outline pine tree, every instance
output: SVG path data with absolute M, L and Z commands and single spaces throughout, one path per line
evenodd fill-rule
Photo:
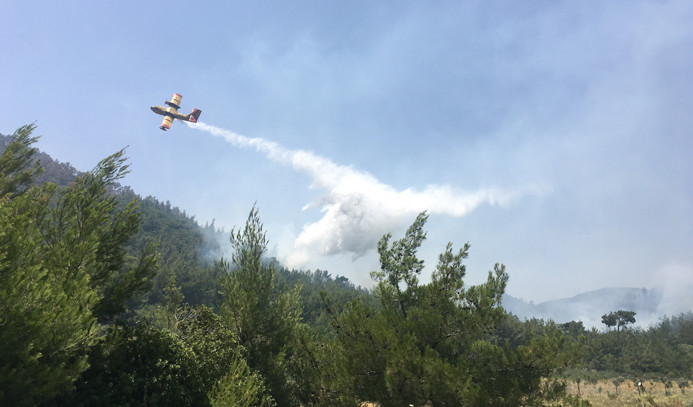
M 367 400 L 384 406 L 419 405 L 477 405 L 502 406 L 529 405 L 560 395 L 560 388 L 541 381 L 565 362 L 569 356 L 558 328 L 550 327 L 522 346 L 511 346 L 498 338 L 495 333 L 508 317 L 500 304 L 508 279 L 504 266 L 496 264 L 484 284 L 466 287 L 463 280 L 466 273 L 463 261 L 467 256 L 470 245 L 466 244 L 456 253 L 448 243 L 428 284 L 419 284 L 418 276 L 423 268 L 423 262 L 415 254 L 426 236 L 422 229 L 428 216 L 421 212 L 401 240 L 390 242 L 391 235 L 385 235 L 378 245 L 382 271 L 371 273 L 377 283 L 374 293 L 380 303 L 379 308 L 355 301 L 333 322 L 342 353 L 335 356 L 342 367 L 345 380 L 335 380 L 340 392 L 352 395 L 352 400 Z
M 292 388 L 293 382 L 289 376 L 290 349 L 295 338 L 296 330 L 301 312 L 299 298 L 300 288 L 288 293 L 276 293 L 274 289 L 275 265 L 263 258 L 267 247 L 267 239 L 258 215 L 257 209 L 253 206 L 243 230 L 233 230 L 230 239 L 233 250 L 230 264 L 222 258 L 218 263 L 223 272 L 220 282 L 221 292 L 223 299 L 220 309 L 222 316 L 237 337 L 239 344 L 247 350 L 247 363 L 254 372 L 259 372 L 265 380 L 272 396 L 279 405 L 295 405 L 296 389 Z
M 143 293 L 149 288 L 151 279 L 158 270 L 156 246 L 150 242 L 145 245 L 138 258 L 128 258 L 125 245 L 141 226 L 141 215 L 138 210 L 139 201 L 133 200 L 121 208 L 114 193 L 118 183 L 129 171 L 123 149 L 100 162 L 95 169 L 78 178 L 73 184 L 54 193 L 55 204 L 37 214 L 37 224 L 44 238 L 44 244 L 47 251 L 47 259 L 51 267 L 85 271 L 89 277 L 89 285 L 99 293 L 99 300 L 93 311 L 100 322 L 111 322 L 126 310 L 126 302 L 136 294 Z
M 95 318 L 90 312 L 99 300 L 98 294 L 89 284 L 88 271 L 78 268 L 54 268 L 48 258 L 44 237 L 37 225 L 37 216 L 51 211 L 49 203 L 55 191 L 55 186 L 45 185 L 40 188 L 30 183 L 40 170 L 31 160 L 34 150 L 30 145 L 37 140 L 29 136 L 34 129 L 33 125 L 19 128 L 0 159 L 0 342 L 0 405 L 36 405 L 69 388 L 71 384 L 87 366 L 85 349 L 96 340 Z
M 38 139 L 30 135 L 36 126 L 28 125 L 18 129 L 0 158 L 0 344 L 0 405 L 36 405 L 70 389 L 72 384 L 86 367 L 88 350 L 101 334 L 98 321 L 111 320 L 125 309 L 124 303 L 135 294 L 147 288 L 148 280 L 156 271 L 156 256 L 152 245 L 147 246 L 138 259 L 127 259 L 122 246 L 140 225 L 135 203 L 119 208 L 112 194 L 116 181 L 128 172 L 123 150 L 105 159 L 94 170 L 62 190 L 50 182 L 39 186 L 32 181 L 42 168 L 32 159 L 36 150 L 30 146 Z
M 237 357 L 231 363 L 227 374 L 222 378 L 218 382 L 209 394 L 211 407 L 272 407 L 276 405 L 274 401 L 268 393 L 262 378 L 257 372 L 252 372 L 243 358 Z

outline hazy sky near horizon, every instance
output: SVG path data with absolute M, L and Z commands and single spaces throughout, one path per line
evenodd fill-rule
M 686 297 L 693 288 L 693 3 L 689 1 L 377 1 L 86 2 L 5 1 L 0 17 L 0 133 L 9 134 L 23 124 L 37 122 L 40 149 L 80 170 L 89 170 L 103 158 L 126 146 L 132 171 L 123 182 L 137 193 L 170 202 L 203 223 L 214 221 L 217 227 L 241 226 L 256 201 L 268 233 L 271 254 L 294 268 L 325 269 L 369 286 L 369 272 L 378 268 L 376 241 L 388 231 L 398 238 L 421 210 L 429 210 L 428 238 L 421 250 L 429 274 L 448 240 L 458 248 L 469 241 L 468 283 L 482 282 L 495 262 L 506 264 L 510 277 L 508 293 L 537 302 L 608 286 L 669 287 Z M 158 129 L 161 118 L 148 109 L 169 99 L 174 91 L 183 95 L 181 111 L 202 109 L 201 124 L 193 127 L 177 122 L 166 134 Z

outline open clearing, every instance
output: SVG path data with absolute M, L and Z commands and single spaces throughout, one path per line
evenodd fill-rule
M 625 380 L 617 388 L 612 381 L 600 381 L 595 384 L 583 382 L 580 383 L 580 396 L 591 402 L 594 407 L 648 406 L 669 407 L 686 407 L 693 406 L 693 387 L 680 388 L 676 381 L 672 381 L 672 387 L 666 389 L 662 381 L 645 380 L 643 384 L 646 391 L 639 395 L 635 383 L 630 380 Z M 568 389 L 569 394 L 578 395 L 578 384 L 570 381 Z M 689 380 L 688 385 L 692 386 Z
M 667 390 L 664 383 L 660 381 L 645 380 L 643 384 L 646 392 L 639 394 L 635 383 L 630 380 L 623 381 L 618 387 L 611 381 L 602 380 L 595 384 L 580 382 L 580 394 L 582 398 L 589 401 L 593 407 L 632 407 L 637 406 L 672 407 L 693 407 L 693 388 L 691 382 L 687 382 L 689 387 L 680 388 L 676 381 L 672 381 L 672 387 Z M 568 382 L 568 395 L 578 395 L 578 386 L 576 382 Z M 376 407 L 379 405 L 372 403 L 363 403 L 360 407 Z

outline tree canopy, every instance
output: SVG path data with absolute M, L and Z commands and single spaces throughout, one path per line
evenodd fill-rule
M 128 172 L 123 150 L 101 161 L 93 171 L 80 177 L 68 187 L 60 188 L 54 183 L 34 184 L 34 177 L 41 172 L 41 164 L 32 160 L 35 150 L 31 145 L 38 139 L 30 136 L 36 126 L 28 125 L 18 129 L 0 157 L 0 319 L 0 340 L 3 344 L 0 355 L 0 404 L 35 405 L 71 388 L 72 384 L 86 368 L 88 350 L 100 337 L 100 324 L 109 321 L 124 313 L 127 301 L 148 288 L 148 281 L 156 272 L 156 253 L 153 245 L 146 245 L 138 258 L 127 258 L 122 246 L 137 230 L 140 220 L 135 201 L 120 209 L 110 189 Z
M 0 344 L 0 405 L 61 405 L 338 406 L 358 406 L 371 401 L 384 407 L 442 405 L 506 406 L 579 405 L 579 400 L 566 396 L 564 377 L 588 381 L 597 377 L 664 377 L 670 380 L 693 377 L 693 314 L 665 317 L 647 330 L 627 327 L 635 322 L 635 312 L 620 310 L 602 315 L 608 331 L 588 330 L 580 320 L 559 324 L 535 319 L 521 320 L 503 309 L 502 296 L 510 279 L 504 265 L 495 264 L 482 284 L 467 285 L 465 262 L 472 246 L 447 243 L 428 279 L 421 278 L 425 265 L 417 252 L 426 238 L 427 212 L 420 213 L 399 240 L 388 233 L 377 243 L 380 269 L 372 273 L 373 289 L 354 286 L 345 276 L 332 276 L 328 270 L 300 271 L 285 268 L 275 259 L 267 257 L 268 237 L 254 205 L 243 227 L 232 230 L 228 240 L 230 257 L 219 257 L 221 232 L 212 225 L 199 226 L 192 216 L 152 197 L 142 198 L 119 183 L 130 170 L 123 149 L 104 159 L 92 170 L 81 174 L 68 165 L 53 161 L 45 169 L 35 148 L 34 125 L 26 125 L 0 142 Z
M 537 402 L 551 397 L 542 379 L 571 360 L 572 353 L 556 327 L 547 327 L 534 338 L 519 346 L 514 346 L 496 334 L 508 316 L 500 305 L 508 277 L 504 266 L 496 264 L 483 285 L 465 287 L 464 280 L 466 269 L 462 261 L 468 256 L 469 244 L 454 252 L 451 242 L 440 256 L 430 284 L 420 284 L 418 278 L 424 264 L 415 254 L 426 236 L 423 228 L 427 219 L 427 213 L 420 213 L 402 238 L 391 243 L 391 235 L 385 235 L 378 244 L 382 270 L 371 274 L 377 283 L 374 294 L 379 301 L 379 308 L 357 302 L 353 303 L 334 321 L 342 354 L 340 363 L 351 380 L 344 391 L 357 395 L 357 399 L 375 401 L 384 406 L 415 405 L 515 405 Z
M 602 315 L 602 321 L 606 326 L 610 328 L 616 326 L 618 331 L 619 331 L 628 324 L 635 323 L 635 318 L 636 312 L 621 310 Z

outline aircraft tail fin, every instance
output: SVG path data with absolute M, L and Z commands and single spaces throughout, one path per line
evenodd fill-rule
M 188 115 L 187 119 L 189 122 L 196 123 L 201 113 L 201 110 L 194 108 L 192 112 Z

